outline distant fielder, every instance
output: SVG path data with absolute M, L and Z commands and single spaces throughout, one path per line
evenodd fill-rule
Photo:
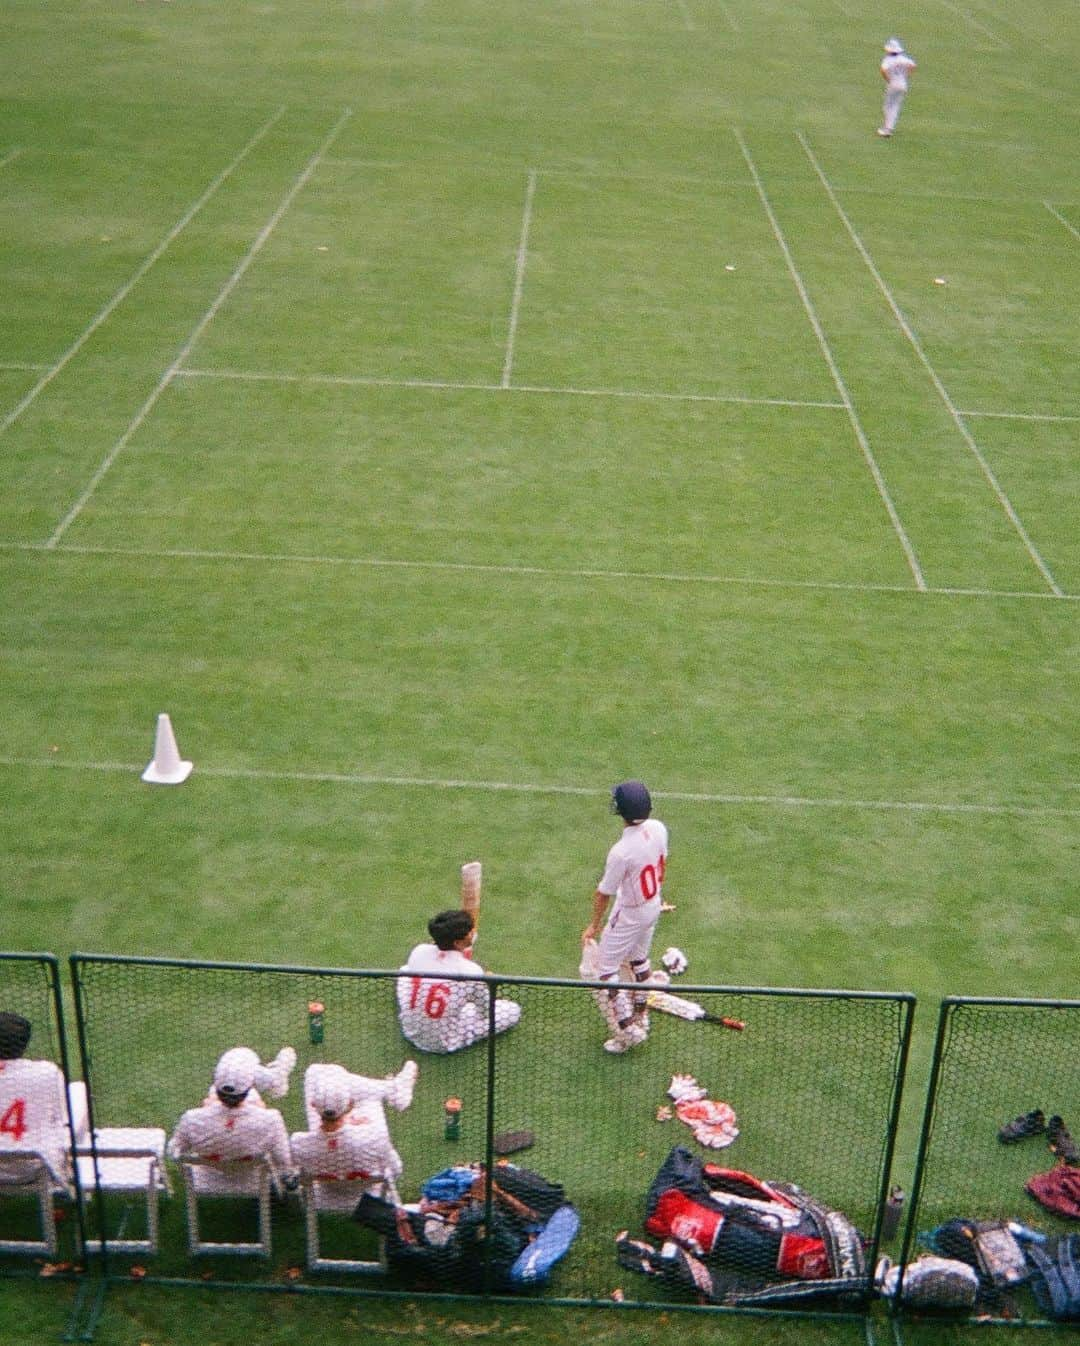
M 883 108 L 883 123 L 877 132 L 878 136 L 888 138 L 893 135 L 903 102 L 908 90 L 909 75 L 917 68 L 914 59 L 904 50 L 902 42 L 897 38 L 888 38 L 884 45 L 885 56 L 880 65 L 880 72 L 886 83 Z
M 582 933 L 582 945 L 598 938 L 599 956 L 596 980 L 619 981 L 621 964 L 628 963 L 635 982 L 644 983 L 651 977 L 650 948 L 660 911 L 668 848 L 668 831 L 663 823 L 651 817 L 651 794 L 641 781 L 628 780 L 613 787 L 611 809 L 624 820 L 623 836 L 610 849 L 603 874 L 593 896 L 592 918 Z M 648 1035 L 647 990 L 635 991 L 595 991 L 596 999 L 612 1035 L 603 1043 L 606 1051 L 619 1054 L 645 1041 Z M 606 909 L 614 896 L 614 906 L 600 933 Z
M 398 1016 L 404 1038 L 421 1050 L 434 1053 L 451 1053 L 489 1036 L 489 987 L 484 983 L 445 979 L 448 974 L 475 979 L 484 976 L 484 969 L 470 957 L 476 928 L 472 914 L 462 908 L 440 912 L 427 923 L 432 942 L 418 944 L 412 951 L 397 980 Z M 508 999 L 494 1000 L 494 1032 L 500 1033 L 518 1024 L 522 1006 Z

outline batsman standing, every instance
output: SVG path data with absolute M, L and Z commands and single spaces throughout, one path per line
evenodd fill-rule
M 667 865 L 668 833 L 664 823 L 651 817 L 652 805 L 649 791 L 641 781 L 629 780 L 614 786 L 611 809 L 624 820 L 622 836 L 610 849 L 602 876 L 593 895 L 592 918 L 582 933 L 582 945 L 598 938 L 599 959 L 596 980 L 618 981 L 622 963 L 628 963 L 635 983 L 645 983 L 651 977 L 650 948 L 662 903 L 662 886 Z M 649 1033 L 645 991 L 612 990 L 593 992 L 612 1035 L 603 1043 L 607 1052 L 619 1054 L 645 1041 Z M 605 924 L 603 919 L 611 898 L 615 901 Z

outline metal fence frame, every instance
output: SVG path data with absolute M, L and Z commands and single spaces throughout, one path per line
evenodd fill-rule
M 912 1184 L 911 1196 L 899 1258 L 901 1274 L 914 1258 L 921 1209 L 926 1205 L 930 1194 L 928 1177 L 935 1157 L 935 1128 L 956 1093 L 942 1086 L 949 1060 L 954 1026 L 958 1013 L 969 1008 L 983 1008 L 989 1011 L 988 1024 L 994 1011 L 1031 1010 L 1037 1014 L 1066 1011 L 1074 1015 L 1080 1040 L 1080 1000 L 966 996 L 948 996 L 940 1002 L 932 1061 Z M 962 1320 L 974 1326 L 1000 1326 L 1042 1328 L 1067 1328 L 1069 1324 L 1051 1320 L 1042 1316 L 1001 1318 L 985 1314 L 974 1314 Z M 889 1304 L 893 1334 L 897 1343 L 903 1343 L 903 1320 L 916 1321 L 921 1315 L 901 1303 Z M 1002 1123 L 1012 1119 L 1004 1116 L 996 1120 Z
M 573 1307 L 622 1307 L 655 1311 L 841 1320 L 860 1326 L 869 1341 L 873 1339 L 870 1320 L 873 1292 L 852 1306 L 821 1308 L 816 1305 L 738 1307 L 652 1298 L 635 1299 L 616 1306 L 608 1296 L 516 1295 L 493 1291 L 490 1262 L 485 1263 L 484 1290 L 465 1293 L 452 1290 L 396 1289 L 372 1284 L 370 1277 L 358 1278 L 359 1284 L 329 1285 L 298 1281 L 205 1280 L 193 1270 L 190 1276 L 160 1275 L 149 1268 L 138 1282 L 176 1287 L 213 1288 L 361 1297 L 412 1299 L 422 1298 Z M 895 1007 L 895 1034 L 888 1028 L 890 1047 L 881 1076 L 888 1081 L 888 1105 L 880 1119 L 880 1154 L 875 1147 L 873 1163 L 863 1174 L 876 1189 L 867 1257 L 871 1269 L 882 1236 L 913 1024 L 915 997 L 909 993 L 783 988 L 714 986 L 679 987 L 690 996 L 722 995 L 798 1001 L 887 1002 Z M 85 954 L 75 953 L 69 959 L 79 1062 L 87 1085 L 91 1126 L 95 1126 L 95 1107 L 98 1103 L 89 1017 L 87 974 L 93 968 L 109 967 L 206 971 L 221 974 L 364 979 L 394 980 L 397 971 L 292 966 Z M 495 997 L 520 987 L 538 988 L 538 992 L 608 988 L 611 984 L 564 979 L 486 975 L 481 979 L 489 988 L 489 1033 L 484 1043 L 472 1049 L 487 1081 L 482 1144 L 486 1172 L 492 1174 L 499 1088 L 497 1070 L 502 1039 L 494 1033 Z M 79 1237 L 85 1241 L 90 1203 L 95 1203 L 101 1251 L 92 1258 L 93 1295 L 82 1296 L 65 1340 L 91 1340 L 110 1284 L 131 1284 L 130 1267 L 118 1264 L 105 1227 L 102 1191 L 79 1193 Z M 56 958 L 42 955 L 51 970 L 65 1074 L 71 1077 Z M 486 1213 L 490 1219 L 493 1198 L 490 1177 L 485 1192 Z

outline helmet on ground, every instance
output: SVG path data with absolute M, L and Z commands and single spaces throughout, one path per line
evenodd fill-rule
M 648 790 L 642 782 L 635 780 L 629 780 L 616 785 L 612 790 L 612 811 L 628 822 L 640 821 L 649 817 L 652 809 L 651 798 Z
M 902 42 L 897 37 L 890 37 L 884 44 L 884 51 L 888 54 L 901 54 L 904 50 Z

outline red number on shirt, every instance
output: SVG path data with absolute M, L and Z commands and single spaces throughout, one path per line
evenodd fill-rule
M 11 1136 L 18 1143 L 28 1131 L 25 1120 L 26 1101 L 21 1098 L 16 1098 L 10 1105 L 0 1120 L 0 1134 Z
M 450 999 L 451 991 L 450 984 L 443 982 L 427 982 L 419 977 L 412 977 L 412 991 L 409 1004 L 409 1008 L 416 1008 L 422 989 L 426 987 L 423 998 L 422 1009 L 427 1018 L 440 1019 L 445 1013 Z
M 644 865 L 639 876 L 639 882 L 643 898 L 648 901 L 656 896 L 664 879 L 665 865 L 665 858 L 661 853 L 656 868 L 651 864 Z

